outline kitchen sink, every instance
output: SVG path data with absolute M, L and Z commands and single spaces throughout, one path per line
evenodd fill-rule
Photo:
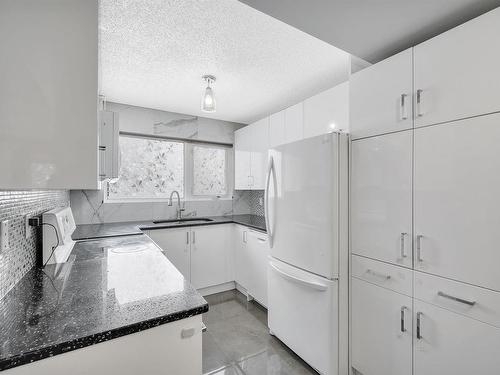
M 186 223 L 193 224 L 200 224 L 214 221 L 213 219 L 205 218 L 186 218 L 184 219 L 173 219 L 165 220 L 153 221 L 154 224 L 167 224 L 178 225 Z

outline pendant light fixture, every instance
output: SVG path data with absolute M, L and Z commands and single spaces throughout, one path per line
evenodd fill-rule
M 214 76 L 210 75 L 205 75 L 201 77 L 203 78 L 203 79 L 207 84 L 207 86 L 204 92 L 202 99 L 201 107 L 202 111 L 207 112 L 215 112 L 216 110 L 216 105 L 215 96 L 213 91 L 210 85 L 216 81 L 216 79 Z

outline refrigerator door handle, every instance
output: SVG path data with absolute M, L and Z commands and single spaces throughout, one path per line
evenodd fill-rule
M 300 278 L 289 274 L 282 270 L 273 264 L 271 262 L 270 265 L 274 271 L 275 271 L 283 277 L 291 281 L 308 287 L 320 291 L 326 291 L 328 288 L 328 286 L 323 284 L 309 281 Z
M 264 209 L 266 229 L 268 236 L 269 247 L 272 248 L 273 246 L 273 235 L 271 231 L 271 225 L 269 215 L 269 190 L 271 178 L 274 173 L 274 163 L 273 158 L 274 157 L 270 156 L 266 178 L 265 192 L 264 199 Z

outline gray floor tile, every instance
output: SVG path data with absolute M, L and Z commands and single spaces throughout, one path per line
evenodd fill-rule
M 223 368 L 217 370 L 213 372 L 207 373 L 204 375 L 245 375 L 244 373 L 239 370 L 237 366 L 233 365 L 230 365 Z
M 207 327 L 208 338 L 203 341 L 210 347 L 204 348 L 204 352 L 213 353 L 213 348 L 217 348 L 223 353 L 225 357 L 215 354 L 209 354 L 204 361 L 204 369 L 214 368 L 219 363 L 218 359 L 237 366 L 244 375 L 288 374 L 294 375 L 317 374 L 281 342 L 269 333 L 267 325 L 267 311 L 261 306 L 254 302 L 247 302 L 245 296 L 238 292 L 231 291 L 210 296 L 206 298 L 210 306 L 209 312 L 203 315 L 203 320 Z
M 224 367 L 230 364 L 230 362 L 228 358 L 220 348 L 215 341 L 208 331 L 202 334 L 202 348 L 203 362 L 202 360 L 203 368 L 203 373 L 205 374 Z

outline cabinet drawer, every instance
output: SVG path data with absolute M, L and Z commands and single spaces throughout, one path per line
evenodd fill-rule
M 495 326 L 500 328 L 500 293 L 468 284 L 463 283 L 419 272 L 415 272 L 415 298 L 469 317 Z
M 401 267 L 354 255 L 352 255 L 352 276 L 369 282 L 405 295 L 412 296 L 412 271 L 408 269 Z

